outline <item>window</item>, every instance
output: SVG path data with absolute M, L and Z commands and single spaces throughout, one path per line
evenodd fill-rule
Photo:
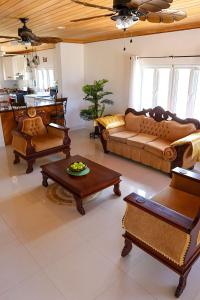
M 140 71 L 140 82 L 141 80 L 139 95 L 137 101 L 139 105 L 135 106 L 141 108 L 139 109 L 154 107 L 158 105 L 164 108 L 176 113 L 178 117 L 182 118 L 191 117 L 195 118 L 200 119 L 200 65 L 189 65 L 187 66 L 175 64 L 163 65 L 141 64 Z
M 54 71 L 51 69 L 37 69 L 36 72 L 36 79 L 37 87 L 39 91 L 43 91 L 54 85 Z

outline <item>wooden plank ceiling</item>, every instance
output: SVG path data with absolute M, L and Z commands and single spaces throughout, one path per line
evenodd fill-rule
M 17 36 L 17 28 L 20 26 L 19 17 L 28 17 L 30 20 L 28 25 L 37 36 L 53 36 L 62 38 L 67 42 L 86 43 L 123 37 L 124 33 L 115 27 L 115 22 L 108 17 L 75 23 L 70 22 L 70 20 L 78 18 L 101 15 L 109 11 L 100 10 L 95 8 L 85 7 L 74 3 L 69 0 L 37 0 L 33 1 L 29 0 L 0 0 L 0 35 Z M 126 36 L 134 36 L 143 35 L 161 32 L 165 32 L 188 29 L 200 27 L 200 0 L 174 0 L 170 8 L 183 10 L 187 12 L 188 16 L 186 19 L 172 24 L 156 24 L 140 21 L 126 32 Z M 112 7 L 112 0 L 88 0 L 88 2 Z M 1 50 L 11 51 L 17 47 L 9 44 L 1 44 Z M 21 45 L 18 50 L 22 49 Z M 61 29 L 57 27 L 65 27 Z

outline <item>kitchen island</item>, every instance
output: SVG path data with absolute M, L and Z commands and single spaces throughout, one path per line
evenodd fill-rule
M 27 107 L 35 107 L 36 111 L 40 112 L 45 113 L 45 120 L 47 123 L 51 122 L 58 123 L 62 125 L 64 125 L 65 121 L 65 115 L 63 105 L 63 99 L 57 99 L 57 101 L 44 98 L 36 98 L 31 101 L 32 102 L 27 101 Z M 15 120 L 12 108 L 9 104 L 8 107 L 1 107 L 0 110 L 0 146 L 8 145 L 12 143 L 12 130 L 16 128 L 17 127 L 17 123 Z M 64 118 L 59 118 L 59 121 L 56 117 L 56 114 L 58 111 L 63 113 Z M 16 110 L 19 112 L 20 110 L 21 109 Z

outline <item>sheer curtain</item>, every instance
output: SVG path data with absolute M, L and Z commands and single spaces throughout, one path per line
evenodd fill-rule
M 131 59 L 131 67 L 130 78 L 129 97 L 129 107 L 131 107 L 137 110 L 141 109 L 140 108 L 141 86 L 141 63 L 140 59 L 136 56 L 132 56 Z

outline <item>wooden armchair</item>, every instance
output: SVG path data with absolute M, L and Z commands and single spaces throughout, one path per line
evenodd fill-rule
M 148 200 L 134 193 L 131 194 L 124 199 L 127 203 L 127 209 L 123 221 L 125 232 L 124 236 L 125 240 L 125 245 L 122 251 L 122 257 L 126 256 L 132 249 L 132 243 L 135 244 L 180 275 L 179 284 L 174 295 L 178 297 L 181 295 L 186 285 L 187 277 L 194 263 L 199 256 L 200 252 L 200 175 L 177 167 L 172 172 L 172 180 L 170 186 L 165 189 L 155 196 Z
M 26 160 L 28 165 L 26 172 L 27 173 L 33 172 L 33 164 L 37 158 L 58 152 L 62 152 L 66 154 L 66 158 L 70 156 L 70 139 L 68 133 L 69 128 L 64 127 L 54 123 L 51 123 L 46 126 L 44 124 L 41 116 L 34 114 L 32 108 L 31 114 L 32 118 L 28 116 L 20 118 L 17 129 L 12 132 L 13 134 L 12 146 L 14 149 L 14 156 L 15 154 L 14 164 L 20 163 L 20 157 Z

